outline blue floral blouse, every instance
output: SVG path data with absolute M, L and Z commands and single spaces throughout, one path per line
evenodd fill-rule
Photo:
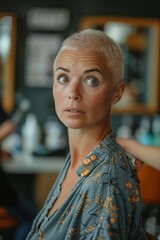
M 114 133 L 110 133 L 91 153 L 89 153 L 77 169 L 77 173 L 79 177 L 77 182 L 67 198 L 64 202 L 51 216 L 47 216 L 48 211 L 60 193 L 61 185 L 64 179 L 70 163 L 70 156 L 67 157 L 64 166 L 57 179 L 42 209 L 34 220 L 32 228 L 25 240 L 109 240 L 143 240 L 147 239 L 145 234 L 141 226 L 141 208 L 142 204 L 141 197 L 139 190 L 138 179 L 135 170 L 123 149 L 116 143 Z

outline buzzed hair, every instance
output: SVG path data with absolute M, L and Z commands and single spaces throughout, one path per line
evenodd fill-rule
M 64 50 L 68 49 L 69 50 L 83 50 L 96 53 L 100 55 L 105 59 L 107 64 L 111 71 L 115 82 L 119 82 L 123 81 L 124 69 L 124 59 L 122 51 L 119 45 L 113 39 L 106 35 L 103 31 L 92 29 L 86 29 L 72 34 L 67 38 L 63 41 L 61 47 L 57 56 Z

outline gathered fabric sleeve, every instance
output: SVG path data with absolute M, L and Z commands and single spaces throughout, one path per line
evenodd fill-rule
M 79 200 L 77 206 L 75 210 L 71 229 L 69 229 L 68 235 L 67 239 L 106 240 L 143 240 L 147 239 L 144 232 L 141 227 L 141 198 L 139 190 L 138 181 L 134 175 L 135 174 L 130 167 L 122 162 L 122 167 L 118 163 L 116 166 L 116 158 L 114 161 L 109 164 L 99 165 L 89 178 L 85 182 L 79 194 Z M 114 158 L 113 156 L 110 157 Z

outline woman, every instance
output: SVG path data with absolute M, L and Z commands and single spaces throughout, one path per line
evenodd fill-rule
M 53 93 L 56 111 L 59 118 L 65 125 L 68 129 L 69 146 L 70 152 L 66 159 L 64 166 L 42 209 L 34 221 L 32 229 L 28 235 L 27 240 L 43 239 L 47 240 L 86 239 L 114 239 L 118 240 L 129 239 L 147 239 L 140 225 L 141 211 L 141 199 L 136 174 L 123 149 L 116 143 L 114 134 L 112 131 L 110 119 L 110 113 L 112 105 L 119 101 L 122 95 L 124 89 L 123 76 L 123 58 L 122 53 L 118 45 L 101 31 L 88 29 L 72 35 L 64 41 L 54 63 L 54 76 Z

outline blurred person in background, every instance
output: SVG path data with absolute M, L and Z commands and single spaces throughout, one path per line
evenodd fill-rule
M 31 226 L 31 224 L 36 213 L 35 207 L 29 202 L 23 194 L 18 192 L 13 185 L 5 171 L 2 168 L 0 163 L 0 240 L 24 240 Z M 2 141 L 16 130 L 18 122 L 12 120 L 4 110 L 0 101 L 0 145 Z M 6 153 L 0 148 L 0 162 L 5 156 L 6 158 Z
M 142 168 L 143 164 L 144 163 L 160 171 L 160 147 L 158 146 L 150 146 L 141 144 L 134 140 L 126 138 L 117 138 L 117 142 L 124 148 L 126 152 L 132 155 L 136 160 L 136 165 L 137 170 L 140 170 Z

